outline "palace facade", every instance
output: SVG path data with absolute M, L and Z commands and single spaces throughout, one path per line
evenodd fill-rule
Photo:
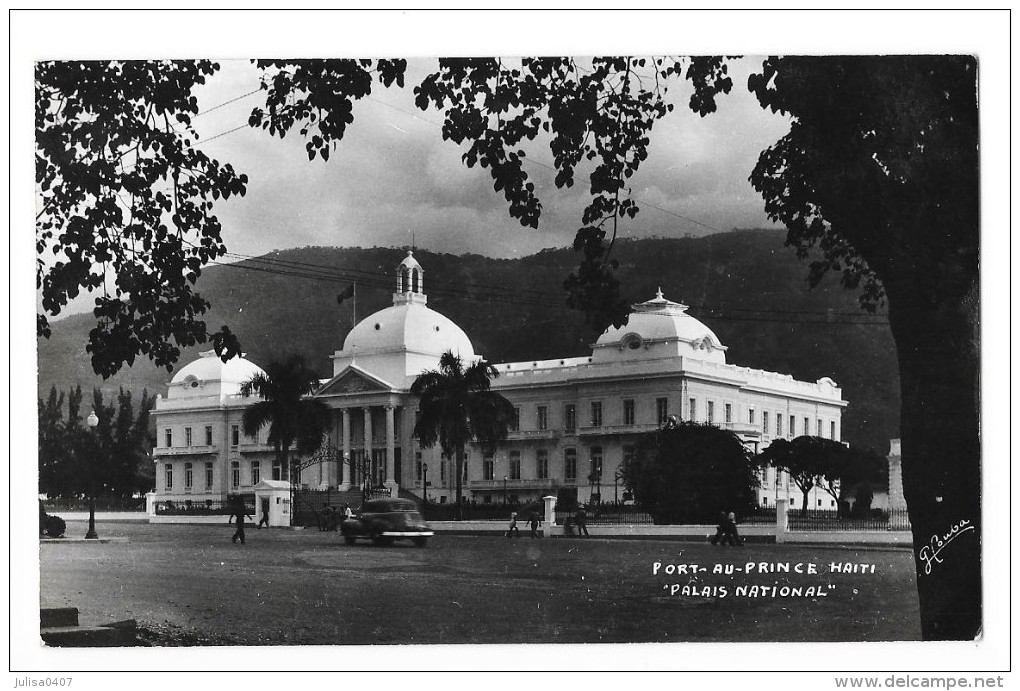
M 640 434 L 659 429 L 669 418 L 706 422 L 734 431 L 753 452 L 776 440 L 809 434 L 839 440 L 844 402 L 839 386 L 826 376 L 809 383 L 790 376 L 726 363 L 726 346 L 682 304 L 668 300 L 660 291 L 650 300 L 634 305 L 627 326 L 607 330 L 594 344 L 590 356 L 496 364 L 499 374 L 491 386 L 514 403 L 517 415 L 508 439 L 490 454 L 476 444 L 469 445 L 462 483 L 465 498 L 479 502 L 527 501 L 575 488 L 580 502 L 627 500 L 618 473 Z M 462 329 L 427 305 L 423 270 L 410 252 L 398 268 L 393 305 L 358 322 L 332 357 L 334 374 L 313 395 L 336 411 L 321 452 L 302 461 L 299 484 L 347 491 L 368 481 L 395 494 L 401 490 L 439 502 L 454 502 L 453 460 L 444 458 L 438 448 L 422 448 L 413 435 L 417 402 L 408 390 L 419 373 L 437 367 L 440 356 L 450 350 L 469 363 L 481 358 Z M 229 494 L 250 492 L 263 479 L 287 479 L 263 437 L 246 438 L 241 427 L 242 410 L 251 400 L 239 396 L 240 385 L 261 369 L 241 357 L 224 364 L 210 351 L 177 372 L 153 412 L 157 429 L 157 501 L 223 501 Z M 757 499 L 765 507 L 782 498 L 799 507 L 802 494 L 788 478 L 770 471 L 763 476 Z M 815 489 L 808 498 L 812 508 L 835 508 L 831 496 Z

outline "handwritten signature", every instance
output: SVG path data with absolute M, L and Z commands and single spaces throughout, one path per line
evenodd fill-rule
M 928 545 L 924 545 L 919 552 L 919 558 L 924 562 L 926 575 L 931 573 L 933 563 L 940 564 L 944 561 L 938 556 L 946 546 L 958 537 L 968 531 L 974 530 L 976 526 L 970 525 L 970 520 L 964 519 L 953 525 L 944 535 L 932 535 Z

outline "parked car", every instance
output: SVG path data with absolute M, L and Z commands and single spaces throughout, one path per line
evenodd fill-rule
M 341 526 L 341 533 L 346 543 L 353 544 L 357 538 L 371 539 L 374 544 L 387 545 L 398 539 L 409 539 L 419 546 L 425 546 L 428 538 L 434 534 L 421 515 L 415 503 L 407 499 L 384 498 L 366 501 L 356 517 L 344 520 Z

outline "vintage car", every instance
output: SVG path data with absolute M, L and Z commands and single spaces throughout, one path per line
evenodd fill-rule
M 425 546 L 428 537 L 434 534 L 419 512 L 415 503 L 407 499 L 382 498 L 366 501 L 356 517 L 344 520 L 341 526 L 341 534 L 347 544 L 353 544 L 357 538 L 371 539 L 374 544 L 387 545 L 398 539 L 409 539 L 419 546 Z

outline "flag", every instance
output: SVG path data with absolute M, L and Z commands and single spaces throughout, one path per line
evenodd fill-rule
M 343 303 L 346 299 L 351 298 L 354 294 L 355 286 L 352 284 L 337 295 L 337 301 L 338 305 Z

